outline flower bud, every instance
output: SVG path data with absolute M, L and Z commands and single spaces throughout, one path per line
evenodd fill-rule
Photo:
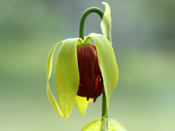
M 101 73 L 99 66 L 98 61 L 97 53 L 95 45 L 89 44 L 84 44 L 86 45 L 81 45 L 77 47 L 78 66 L 79 70 L 80 80 L 79 87 L 77 95 L 84 97 L 87 97 L 87 100 L 89 100 L 89 98 L 92 98 L 94 103 L 96 101 L 97 97 L 101 95 L 104 89 L 102 76 Z

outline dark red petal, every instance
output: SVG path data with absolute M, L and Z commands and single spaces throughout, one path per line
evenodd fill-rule
M 78 92 L 79 96 L 86 96 L 85 91 L 83 87 L 83 84 L 81 83 L 79 84 L 79 88 Z
M 97 52 L 96 53 L 96 48 L 94 45 L 90 44 L 88 44 L 84 45 L 78 46 L 77 51 L 78 63 L 80 78 L 80 82 L 79 89 L 77 95 L 85 97 L 87 97 L 87 99 L 92 98 L 94 98 L 94 103 L 98 96 L 100 96 L 103 91 L 103 85 L 102 78 L 100 70 L 98 63 Z M 101 79 L 101 81 L 98 80 Z
M 96 79 L 96 87 L 93 101 L 94 103 L 99 95 L 100 96 L 103 92 L 104 88 L 103 85 L 102 77 L 99 75 Z

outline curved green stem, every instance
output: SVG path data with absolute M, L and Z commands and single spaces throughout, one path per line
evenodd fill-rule
M 101 18 L 102 20 L 103 14 L 104 14 L 102 10 L 96 7 L 91 7 L 93 8 L 87 8 L 89 9 L 85 10 L 82 16 L 80 21 L 79 32 L 79 39 L 80 37 L 83 41 L 84 39 L 84 27 L 85 21 L 87 17 L 90 13 L 97 13 Z
M 105 92 L 103 92 L 102 103 L 102 118 L 106 113 L 106 97 Z M 106 126 L 108 131 L 108 114 L 106 117 L 107 121 Z

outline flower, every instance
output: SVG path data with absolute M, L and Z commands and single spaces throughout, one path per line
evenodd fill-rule
M 88 101 L 90 99 L 88 98 L 93 98 L 94 103 L 95 102 L 97 98 L 97 97 L 101 95 L 104 89 L 103 85 L 103 81 L 101 73 L 98 62 L 97 53 L 95 45 L 89 44 L 85 44 L 87 45 L 81 45 L 77 47 L 78 66 L 79 70 L 80 78 L 80 82 L 78 91 L 77 95 L 79 96 L 86 97 Z
M 104 91 L 106 99 L 106 114 L 108 113 L 109 103 L 110 96 L 117 84 L 118 78 L 118 69 L 115 56 L 114 51 L 112 47 L 110 31 L 111 31 L 111 27 L 110 8 L 108 4 L 104 2 L 106 9 L 101 23 L 101 27 L 103 34 L 99 34 L 91 33 L 83 40 L 80 38 L 71 38 L 61 41 L 54 45 L 49 54 L 47 64 L 47 94 L 50 102 L 55 109 L 58 114 L 66 118 L 70 115 L 72 110 L 75 103 L 82 116 L 83 116 L 86 110 L 87 106 L 92 100 L 95 102 L 98 96 Z M 54 97 L 51 90 L 49 80 L 51 76 L 53 54 L 56 47 L 62 43 L 61 47 L 60 47 L 57 59 L 55 71 L 55 81 L 58 104 Z M 88 43 L 92 40 L 94 41 L 94 45 Z

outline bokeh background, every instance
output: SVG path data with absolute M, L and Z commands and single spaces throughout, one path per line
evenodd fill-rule
M 90 121 L 100 117 L 101 113 L 101 96 L 95 104 L 90 104 L 85 116 L 81 117 L 75 106 L 70 117 L 66 120 L 58 115 L 51 106 L 47 98 L 46 91 L 46 63 L 48 54 L 51 48 L 56 42 L 72 37 L 78 37 L 79 20 L 83 11 L 92 6 L 96 6 L 104 10 L 104 5 L 101 4 L 102 0 L 23 0 L 1 0 L 0 3 L 0 131 L 80 131 L 83 126 Z M 118 85 L 112 95 L 110 103 L 109 117 L 118 120 L 129 131 L 175 131 L 175 14 L 175 1 L 171 0 L 109 0 L 108 2 L 111 7 L 112 13 L 112 32 L 113 44 L 119 68 L 120 74 Z M 92 32 L 101 33 L 100 26 L 100 18 L 95 14 L 91 14 L 86 21 L 85 30 L 85 36 Z M 51 78 L 52 91 L 55 91 L 54 84 L 54 72 Z M 55 60 L 57 55 L 53 58 Z M 55 53 L 57 54 L 58 48 Z

